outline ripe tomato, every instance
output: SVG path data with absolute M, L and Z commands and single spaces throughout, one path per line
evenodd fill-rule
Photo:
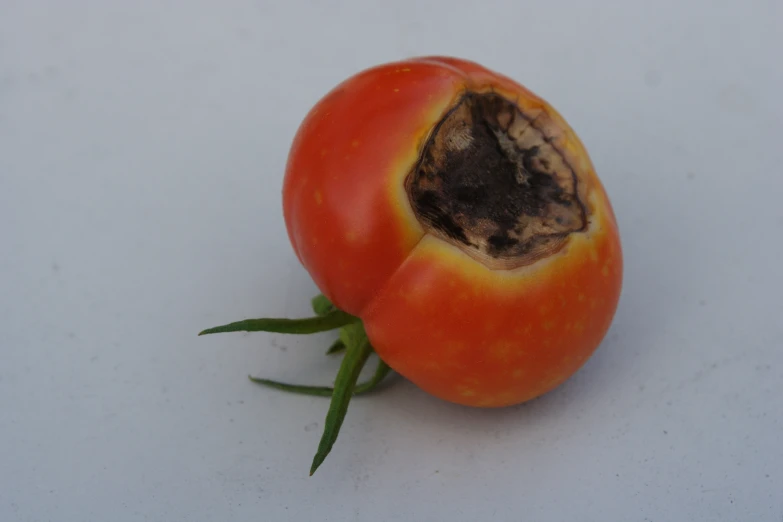
M 390 367 L 432 395 L 464 405 L 494 407 L 521 403 L 553 389 L 579 369 L 605 337 L 617 307 L 622 282 L 622 257 L 618 229 L 609 199 L 580 140 L 562 117 L 545 101 L 511 79 L 471 62 L 452 58 L 426 57 L 378 66 L 351 77 L 320 100 L 302 122 L 291 149 L 284 180 L 284 215 L 289 237 L 299 259 L 326 297 L 338 308 L 361 319 L 374 350 Z
M 425 57 L 378 66 L 349 78 L 321 99 L 303 120 L 292 145 L 284 179 L 283 208 L 289 239 L 299 259 L 323 294 L 312 301 L 317 317 L 305 319 L 260 319 L 240 321 L 201 332 L 266 331 L 307 334 L 341 327 L 340 336 L 327 353 L 346 352 L 333 388 L 292 385 L 252 378 L 256 382 L 290 391 L 332 397 L 311 475 L 324 460 L 336 439 L 352 396 L 372 389 L 392 368 L 434 396 L 468 406 L 499 407 L 528 401 L 560 385 L 582 366 L 604 338 L 617 308 L 622 282 L 623 261 L 618 229 L 609 199 L 579 138 L 560 115 L 545 101 L 509 78 L 469 61 L 443 57 Z M 381 359 L 373 379 L 357 385 L 360 371 L 373 349 Z

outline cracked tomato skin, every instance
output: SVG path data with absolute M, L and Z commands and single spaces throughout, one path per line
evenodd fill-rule
M 389 366 L 425 391 L 444 400 L 472 406 L 497 407 L 521 403 L 554 389 L 577 371 L 597 348 L 612 322 L 620 297 L 623 265 L 619 233 L 609 199 L 580 140 L 560 115 L 545 101 L 511 79 L 471 62 L 447 57 L 426 57 L 382 65 L 359 73 L 336 87 L 312 108 L 296 134 L 287 165 L 283 193 L 284 216 L 290 240 L 299 259 L 323 294 L 342 310 L 360 317 L 375 351 Z M 489 268 L 454 245 L 428 234 L 413 212 L 404 183 L 437 124 L 466 91 L 478 93 L 494 92 L 514 102 L 519 109 L 556 129 L 552 142 L 579 175 L 580 194 L 588 215 L 588 227 L 569 236 L 564 246 L 547 257 L 515 269 L 499 270 Z

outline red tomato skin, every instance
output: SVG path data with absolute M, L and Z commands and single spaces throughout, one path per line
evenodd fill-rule
M 283 190 L 283 211 L 290 239 L 299 258 L 323 293 L 342 309 L 357 316 L 399 266 L 424 233 L 405 203 L 402 183 L 407 172 L 416 160 L 423 141 L 434 124 L 465 88 L 462 75 L 446 65 L 423 62 L 404 62 L 380 66 L 359 74 L 342 83 L 316 104 L 306 117 L 295 137 L 289 156 Z
M 619 233 L 612 207 L 581 141 L 552 106 L 519 84 L 476 63 L 448 57 L 424 57 L 375 67 L 348 79 L 321 100 L 306 117 L 295 139 L 289 158 L 284 186 L 284 213 L 290 240 L 299 258 L 322 292 L 343 310 L 361 317 L 375 350 L 392 368 L 435 397 L 469 406 L 496 407 L 522 403 L 555 388 L 576 372 L 597 348 L 611 324 L 621 293 L 623 264 Z M 571 236 L 565 247 L 551 256 L 515 270 L 491 270 L 453 246 L 426 234 L 411 210 L 403 184 L 435 125 L 467 89 L 476 92 L 494 91 L 515 102 L 520 109 L 555 130 L 554 142 L 580 173 L 581 196 L 591 215 L 588 230 Z

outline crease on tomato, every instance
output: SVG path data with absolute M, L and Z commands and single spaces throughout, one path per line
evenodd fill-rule
M 390 273 L 386 280 L 361 308 L 361 312 L 357 316 L 363 319 L 369 316 L 368 310 L 371 311 L 379 298 L 383 296 L 386 290 L 394 281 L 396 277 L 407 263 L 409 263 L 413 255 L 421 245 L 423 240 L 430 235 L 424 232 L 415 244 L 410 249 L 403 259 L 396 268 L 395 270 Z

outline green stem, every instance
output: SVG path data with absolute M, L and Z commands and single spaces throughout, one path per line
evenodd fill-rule
M 319 316 L 323 316 L 337 308 L 332 304 L 330 300 L 323 295 L 320 294 L 311 299 L 311 305 L 314 313 Z
M 288 392 L 312 396 L 331 397 L 334 392 L 334 387 L 301 385 L 285 383 L 277 381 L 249 376 L 249 379 L 253 382 L 269 387 Z M 375 372 L 371 378 L 364 382 L 357 384 L 353 391 L 353 395 L 358 395 L 372 391 L 390 372 L 390 368 L 386 363 L 379 359 Z
M 372 348 L 361 323 L 344 327 L 341 332 L 341 337 L 346 346 L 346 352 L 337 375 L 330 405 L 325 421 L 324 431 L 311 467 L 310 474 L 312 476 L 328 455 L 337 439 L 341 427 L 346 416 L 350 400 L 352 396 L 361 370 L 372 352 Z
M 340 310 L 334 309 L 324 315 L 302 319 L 271 318 L 251 319 L 236 322 L 204 330 L 199 335 L 245 331 L 250 332 L 260 331 L 277 333 L 296 334 L 309 334 L 333 330 L 359 321 L 359 319 Z

